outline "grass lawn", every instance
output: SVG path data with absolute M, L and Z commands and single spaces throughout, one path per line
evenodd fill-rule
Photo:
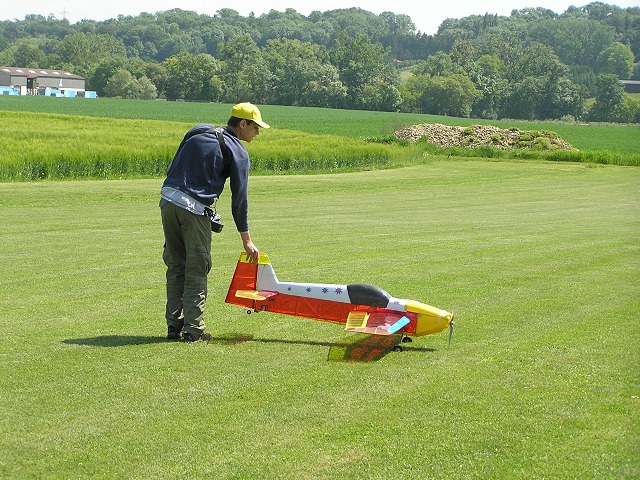
M 453 158 L 411 168 L 331 175 L 252 177 L 250 189 L 252 234 L 257 246 L 269 254 L 280 280 L 338 283 L 372 283 L 399 297 L 419 300 L 456 313 L 456 330 L 450 350 L 445 333 L 418 338 L 402 353 L 391 352 L 371 362 L 337 361 L 330 353 L 361 339 L 334 325 L 266 313 L 246 315 L 242 308 L 222 303 L 242 245 L 230 218 L 228 193 L 221 201 L 225 230 L 214 239 L 207 322 L 215 342 L 190 345 L 164 342 L 164 271 L 158 201 L 161 180 L 0 183 L 0 327 L 5 333 L 0 349 L 0 477 L 5 478 L 427 479 L 457 478 L 640 478 L 640 285 L 640 172 L 637 168 L 537 162 L 465 160 Z

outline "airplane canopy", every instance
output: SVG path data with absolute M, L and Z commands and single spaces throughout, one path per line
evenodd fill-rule
M 365 305 L 375 307 L 387 307 L 391 296 L 384 290 L 382 288 L 367 284 L 349 284 L 347 287 L 348 294 L 352 304 Z

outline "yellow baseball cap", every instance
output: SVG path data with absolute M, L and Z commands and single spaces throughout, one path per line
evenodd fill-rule
M 270 128 L 270 126 L 263 121 L 258 107 L 248 102 L 243 102 L 245 103 L 240 103 L 233 106 L 231 115 L 237 118 L 251 120 L 253 121 L 261 127 L 266 128 Z

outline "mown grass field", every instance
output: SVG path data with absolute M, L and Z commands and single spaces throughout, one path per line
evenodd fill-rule
M 629 167 L 523 161 L 468 160 L 452 157 L 409 168 L 315 176 L 259 176 L 251 178 L 251 222 L 254 241 L 269 255 L 281 280 L 372 283 L 400 296 L 455 310 L 457 326 L 450 350 L 446 333 L 416 339 L 404 353 L 388 353 L 371 362 L 337 361 L 332 352 L 350 348 L 358 336 L 344 333 L 339 326 L 278 315 L 250 315 L 222 301 L 242 245 L 230 222 L 227 195 L 221 201 L 225 231 L 214 239 L 207 322 L 215 342 L 191 345 L 164 342 L 164 268 L 161 260 L 162 236 L 157 202 L 161 179 L 0 183 L 0 327 L 5 333 L 0 348 L 0 478 L 44 478 L 387 479 L 588 478 L 634 479 L 640 477 L 640 358 L 639 301 L 640 169 Z
M 249 145 L 254 169 L 250 188 L 252 236 L 258 246 L 269 255 L 281 280 L 376 284 L 394 294 L 455 311 L 457 327 L 450 350 L 446 333 L 416 339 L 402 354 L 362 341 L 368 337 L 344 333 L 339 326 L 278 315 L 251 315 L 223 302 L 241 245 L 230 218 L 228 193 L 221 200 L 225 230 L 214 238 L 214 256 L 206 321 L 215 341 L 193 345 L 165 342 L 163 240 L 157 204 L 163 172 L 186 128 L 198 122 L 225 123 L 230 105 L 0 97 L 0 163 L 3 167 L 28 154 L 36 179 L 40 167 L 66 181 L 0 183 L 0 327 L 6 332 L 0 350 L 0 478 L 164 478 L 267 479 L 640 478 L 640 362 L 639 297 L 640 171 L 636 167 L 496 158 L 463 158 L 455 152 L 364 142 L 365 137 L 384 136 L 406 124 L 431 122 L 464 125 L 481 121 L 430 116 L 263 106 L 264 119 L 275 127 Z M 502 121 L 496 126 L 554 130 L 598 161 L 636 158 L 640 149 L 638 126 L 552 124 Z M 353 171 L 328 175 L 291 175 L 292 171 Z M 134 180 L 68 180 L 102 176 Z M 74 170 L 86 156 L 85 170 Z

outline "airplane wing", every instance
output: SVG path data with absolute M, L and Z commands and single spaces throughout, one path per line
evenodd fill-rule
M 410 323 L 411 319 L 399 312 L 374 312 L 370 313 L 359 311 L 354 311 L 349 313 L 347 320 L 345 331 L 352 332 L 365 333 L 379 335 L 393 335 Z
M 239 298 L 262 301 L 277 295 L 277 292 L 267 291 L 243 290 L 236 290 L 235 296 Z

